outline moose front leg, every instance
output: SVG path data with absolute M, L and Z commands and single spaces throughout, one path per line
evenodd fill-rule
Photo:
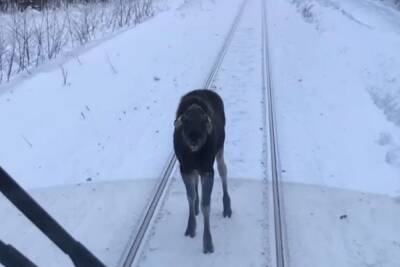
M 213 253 L 214 249 L 210 229 L 210 207 L 211 195 L 213 186 L 214 178 L 214 172 L 212 171 L 210 172 L 202 173 L 201 175 L 202 195 L 201 206 L 204 219 L 204 223 L 203 244 L 203 251 L 205 254 L 208 253 Z
M 195 205 L 195 215 L 197 216 L 199 213 L 199 193 L 198 189 L 199 181 L 199 176 L 197 172 L 195 179 L 195 190 L 196 194 Z
M 188 221 L 187 228 L 185 232 L 185 236 L 189 236 L 193 238 L 195 236 L 196 226 L 195 207 L 196 197 L 195 182 L 197 178 L 197 173 L 195 172 L 191 172 L 193 173 L 181 173 L 186 189 L 188 203 L 189 209 L 189 216 Z

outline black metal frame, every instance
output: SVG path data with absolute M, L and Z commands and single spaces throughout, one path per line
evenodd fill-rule
M 53 218 L 13 179 L 7 172 L 0 167 L 0 191 L 34 224 L 38 227 L 40 231 L 44 234 L 64 252 L 68 255 L 76 267 L 105 267 L 105 265 L 89 251 L 86 247 L 76 240 Z M 19 254 L 19 259 L 28 260 L 25 262 L 30 262 L 29 260 L 16 250 L 10 246 L 0 242 L 0 262 L 6 266 L 36 266 L 34 265 L 7 265 L 2 262 L 1 252 L 9 251 L 11 248 L 13 254 L 9 254 L 9 256 Z
M 37 265 L 36 265 L 27 258 L 20 252 L 12 246 L 4 243 L 0 240 L 0 263 L 4 265 L 6 267 L 13 267 L 17 266 L 22 267 L 37 267 Z

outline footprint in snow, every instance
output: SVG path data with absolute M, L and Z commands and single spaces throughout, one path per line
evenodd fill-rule
M 392 149 L 386 153 L 386 159 L 385 157 L 386 162 L 392 165 L 394 165 L 400 167 L 400 147 L 395 147 L 397 148 Z

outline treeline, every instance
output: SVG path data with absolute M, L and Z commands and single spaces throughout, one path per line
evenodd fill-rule
M 68 3 L 79 3 L 102 2 L 106 2 L 111 0 L 0 0 L 0 11 L 5 12 L 7 12 L 12 11 L 16 9 L 21 11 L 26 9 L 26 8 L 30 7 L 37 10 L 41 10 L 45 8 L 50 6 L 53 7 L 59 7 L 63 4 Z

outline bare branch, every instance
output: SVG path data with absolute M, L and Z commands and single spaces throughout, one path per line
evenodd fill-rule
M 118 73 L 116 69 L 111 61 L 110 57 L 109 57 L 108 53 L 106 53 L 106 57 L 110 67 L 111 68 L 113 73 L 116 74 Z
M 66 86 L 68 81 L 68 72 L 64 67 L 63 65 L 60 65 L 60 67 L 62 75 L 63 81 L 63 85 Z

